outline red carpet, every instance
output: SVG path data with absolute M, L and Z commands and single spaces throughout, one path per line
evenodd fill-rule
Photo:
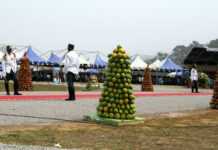
M 67 95 L 28 95 L 16 96 L 10 95 L 12 96 L 3 95 L 1 96 L 0 97 L 0 101 L 4 101 L 5 100 L 9 101 L 26 100 L 63 100 L 67 98 Z M 133 94 L 137 97 L 150 97 L 148 96 L 152 97 L 173 96 L 212 96 L 212 94 L 211 92 L 203 93 L 197 93 L 179 92 L 143 92 L 136 92 Z M 76 95 L 77 99 L 81 100 L 84 99 L 88 100 L 89 99 L 97 99 L 99 98 L 101 93 L 97 92 L 77 92 Z

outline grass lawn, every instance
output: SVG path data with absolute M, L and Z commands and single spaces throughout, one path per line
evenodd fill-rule
M 5 143 L 12 143 L 19 144 L 52 146 L 56 143 L 60 143 L 65 148 L 97 149 L 133 150 L 139 149 L 156 150 L 206 150 L 214 150 L 218 148 L 218 111 L 214 110 L 204 110 L 200 111 L 192 112 L 179 116 L 176 115 L 160 116 L 147 117 L 145 123 L 141 125 L 120 127 L 114 127 L 94 124 L 86 123 L 61 123 L 48 125 L 4 126 L 0 126 L 0 142 Z
M 39 83 L 35 83 L 37 82 L 33 83 L 33 91 L 67 91 L 67 86 L 65 85 L 57 85 L 49 83 L 48 84 L 42 83 L 44 84 Z M 6 91 L 5 90 L 4 83 L 1 79 L 0 84 L 0 92 Z M 87 89 L 85 87 L 77 86 L 75 87 L 77 91 L 87 91 Z M 11 92 L 13 89 L 13 83 L 11 82 L 9 84 Z M 88 90 L 91 91 L 100 91 L 100 89 L 90 89 L 92 90 Z

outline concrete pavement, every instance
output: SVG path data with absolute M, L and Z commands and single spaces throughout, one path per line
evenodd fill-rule
M 25 124 L 42 123 L 46 123 L 64 121 L 81 121 L 84 115 L 95 113 L 97 104 L 98 104 L 98 99 L 85 99 L 87 100 L 69 101 L 59 101 L 61 100 L 53 101 L 39 101 L 41 100 L 33 101 L 0 101 L 0 125 L 13 124 Z M 137 115 L 142 116 L 148 114 L 172 112 L 191 110 L 209 108 L 209 102 L 212 96 L 172 96 L 152 97 L 146 96 L 148 97 L 138 97 L 136 101 L 137 109 Z

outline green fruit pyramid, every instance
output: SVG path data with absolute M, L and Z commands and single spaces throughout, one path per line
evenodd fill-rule
M 126 120 L 130 120 L 135 118 L 136 107 L 135 102 L 135 98 L 133 95 L 131 81 L 132 80 L 130 64 L 130 59 L 123 48 L 121 46 L 117 46 L 117 47 L 113 52 L 113 53 L 108 55 L 109 59 L 108 68 L 107 66 L 106 73 L 106 80 L 104 84 L 104 88 L 97 108 L 97 113 L 99 117 L 106 118 L 119 119 Z

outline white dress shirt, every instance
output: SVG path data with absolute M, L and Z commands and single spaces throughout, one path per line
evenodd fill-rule
M 6 75 L 6 73 L 10 73 L 11 71 L 11 70 L 15 73 L 17 72 L 17 68 L 16 55 L 13 53 L 10 54 L 6 53 L 4 57 L 2 62 L 2 66 L 3 74 Z
M 79 73 L 79 69 L 80 65 L 79 58 L 78 54 L 74 51 L 71 51 L 67 53 L 64 58 L 63 63 L 64 67 L 64 71 L 65 73 L 70 72 L 75 73 L 73 74 L 77 74 Z
M 198 73 L 196 69 L 192 68 L 191 71 L 191 78 L 190 76 L 191 80 L 192 81 L 198 81 Z

